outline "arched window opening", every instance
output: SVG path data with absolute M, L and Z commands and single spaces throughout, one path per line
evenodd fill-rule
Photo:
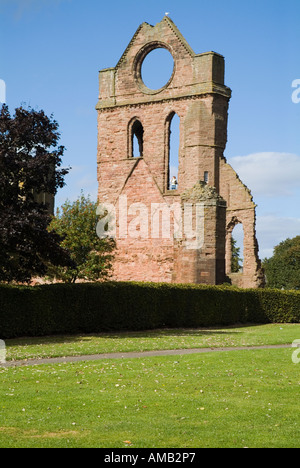
M 210 172 L 206 171 L 204 173 L 204 180 L 205 184 L 208 184 L 209 180 L 209 173 Z
M 131 131 L 131 138 L 132 152 L 131 156 L 134 157 L 143 157 L 143 136 L 144 132 L 143 127 L 140 121 L 136 119 L 132 126 Z
M 176 113 L 172 113 L 167 120 L 168 126 L 168 156 L 167 179 L 167 190 L 177 190 L 179 182 L 178 178 L 179 158 L 179 152 L 180 130 L 180 118 Z
M 158 90 L 166 86 L 169 82 L 173 74 L 174 68 L 174 60 L 171 54 L 168 50 L 163 47 L 157 47 L 149 52 L 144 59 L 142 63 L 141 70 L 141 77 L 144 84 L 148 89 L 153 90 Z
M 243 226 L 241 223 L 237 223 L 233 229 L 231 237 L 231 273 L 239 273 L 243 271 L 244 249 L 244 235 Z

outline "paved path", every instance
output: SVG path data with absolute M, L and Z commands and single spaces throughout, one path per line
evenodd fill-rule
M 141 358 L 157 356 L 169 356 L 186 355 L 213 352 L 236 351 L 244 350 L 245 351 L 263 349 L 290 348 L 292 344 L 286 344 L 284 345 L 269 345 L 241 347 L 230 347 L 208 348 L 183 349 L 150 351 L 140 352 L 113 353 L 76 356 L 71 356 L 54 358 L 34 359 L 15 361 L 9 361 L 4 364 L 0 364 L 0 367 L 10 367 L 29 366 L 47 364 L 54 364 L 74 362 L 78 362 L 113 359 L 122 359 Z

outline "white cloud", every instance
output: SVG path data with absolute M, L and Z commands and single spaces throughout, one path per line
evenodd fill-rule
M 251 154 L 244 156 L 237 156 L 233 157 L 228 160 L 230 164 L 238 174 L 240 178 L 248 187 L 255 196 L 275 197 L 286 196 L 294 196 L 295 190 L 300 189 L 300 156 L 289 153 L 263 152 Z
M 272 256 L 274 247 L 280 243 L 288 238 L 292 238 L 300 234 L 300 218 L 284 217 L 279 217 L 271 214 L 264 216 L 258 216 L 257 219 L 256 230 L 259 243 L 260 251 L 260 258 L 263 258 Z
M 299 208 L 300 188 L 300 156 L 296 154 L 275 152 L 262 152 L 241 156 L 231 157 L 228 162 L 238 174 L 240 178 L 247 186 L 251 191 L 255 201 L 259 198 L 259 204 L 257 210 L 256 232 L 259 245 L 259 258 L 272 257 L 274 247 L 287 238 L 292 238 L 300 234 L 300 212 Z
M 259 255 L 260 259 L 268 258 L 273 255 L 274 247 L 288 238 L 293 238 L 298 235 L 300 235 L 300 218 L 285 217 L 272 214 L 268 214 L 266 215 L 258 216 L 256 223 L 256 232 L 259 245 Z M 241 223 L 234 228 L 233 235 L 234 238 L 237 242 L 237 246 L 240 247 L 240 254 L 243 258 L 243 249 L 244 233 Z

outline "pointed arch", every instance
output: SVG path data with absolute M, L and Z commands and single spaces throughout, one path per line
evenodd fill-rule
M 176 177 L 177 182 L 176 189 L 178 188 L 179 180 L 178 181 L 179 159 L 180 135 L 180 119 L 178 115 L 175 111 L 172 111 L 166 119 L 165 124 L 165 156 L 166 154 L 165 163 L 165 190 L 172 190 L 171 182 L 172 178 Z
M 137 157 L 143 157 L 144 135 L 144 131 L 143 126 L 140 120 L 136 116 L 129 122 L 128 129 L 128 157 L 132 158 Z
M 236 216 L 233 216 L 231 220 L 227 225 L 226 242 L 226 273 L 229 275 L 233 273 L 236 273 L 243 270 L 244 250 L 244 226 L 242 220 L 237 218 Z M 233 250 L 234 246 L 239 251 L 240 259 L 240 264 L 234 268 L 233 263 Z M 233 231 L 235 231 L 235 235 L 233 238 Z

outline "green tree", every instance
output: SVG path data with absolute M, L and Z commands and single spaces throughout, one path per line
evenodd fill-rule
M 263 266 L 265 270 L 266 278 L 268 287 L 279 289 L 300 289 L 300 236 L 291 239 L 289 238 L 282 242 L 274 248 L 274 253 L 272 257 L 263 261 Z
M 0 281 L 7 282 L 29 282 L 33 276 L 45 276 L 49 264 L 60 265 L 72 265 L 69 255 L 60 245 L 60 238 L 56 233 L 47 231 L 51 219 L 46 206 L 36 201 L 34 194 L 43 193 L 55 195 L 58 189 L 64 186 L 64 176 L 68 173 L 68 169 L 60 169 L 64 152 L 64 146 L 57 146 L 60 138 L 58 131 L 58 123 L 42 111 L 38 111 L 21 107 L 15 110 L 15 114 L 11 116 L 7 106 L 3 105 L 0 111 L 0 255 Z
M 240 256 L 240 249 L 241 248 L 237 247 L 237 241 L 233 238 L 231 239 L 232 247 L 232 251 L 231 268 L 231 272 L 234 273 L 238 273 L 241 269 L 242 265 L 241 264 L 242 260 Z
M 80 197 L 73 203 L 67 200 L 57 212 L 50 225 L 49 230 L 55 232 L 64 239 L 61 242 L 61 247 L 69 251 L 70 255 L 76 266 L 74 267 L 51 267 L 49 271 L 49 276 L 67 282 L 74 282 L 78 279 L 89 281 L 93 281 L 107 278 L 110 273 L 115 243 L 112 239 L 100 239 L 96 233 L 97 218 L 96 211 L 98 206 L 82 193 Z

